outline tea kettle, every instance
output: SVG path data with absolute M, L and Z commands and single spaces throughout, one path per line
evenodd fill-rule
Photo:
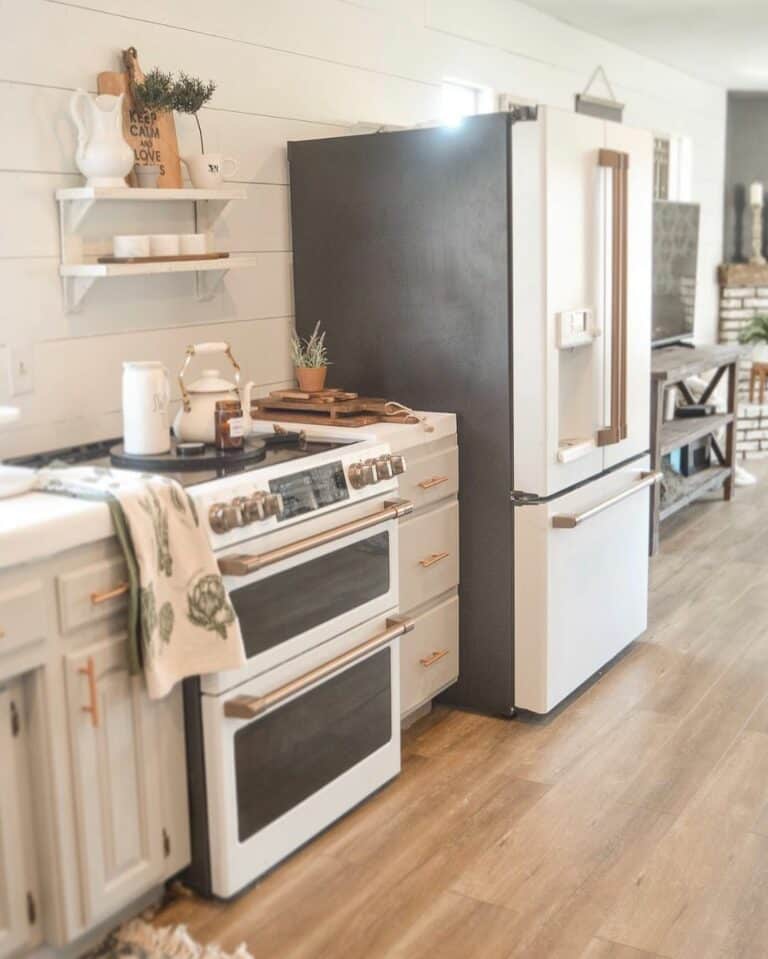
M 251 427 L 250 408 L 254 382 L 248 382 L 244 387 L 240 388 L 240 368 L 227 342 L 209 342 L 188 346 L 184 363 L 178 377 L 182 399 L 182 407 L 176 415 L 173 426 L 174 434 L 179 441 L 194 441 L 210 443 L 215 442 L 215 413 L 216 403 L 223 400 L 240 399 L 244 414 L 246 436 Z M 218 369 L 206 369 L 198 379 L 188 385 L 183 380 L 193 356 L 207 354 L 224 353 L 235 369 L 235 383 L 222 378 Z
M 76 162 L 80 171 L 87 179 L 87 187 L 128 187 L 125 178 L 134 165 L 134 152 L 123 136 L 123 94 L 116 96 L 105 94 L 93 96 L 78 88 L 72 95 L 69 107 L 71 116 L 77 128 L 78 135 Z

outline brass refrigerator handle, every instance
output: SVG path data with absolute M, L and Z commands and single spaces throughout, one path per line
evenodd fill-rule
M 604 446 L 616 444 L 627 438 L 627 246 L 628 224 L 628 178 L 629 154 L 601 148 L 598 157 L 598 166 L 612 170 L 612 228 L 611 353 L 611 411 L 609 425 L 597 432 L 597 446 Z
M 122 582 L 105 591 L 99 592 L 94 592 L 90 594 L 90 601 L 92 605 L 99 605 L 119 597 L 128 593 L 130 587 L 128 582 Z
M 387 629 L 348 651 L 294 679 L 263 696 L 239 696 L 225 702 L 223 707 L 224 715 L 229 718 L 242 719 L 254 719 L 268 709 L 278 705 L 309 687 L 359 660 L 410 631 L 414 628 L 414 621 L 406 618 L 390 618 L 386 621 Z
M 627 498 L 657 483 L 664 477 L 660 471 L 642 472 L 639 480 L 631 486 L 612 496 L 597 505 L 577 514 L 563 514 L 555 515 L 552 519 L 552 526 L 557 529 L 571 529 Z
M 87 677 L 89 690 L 89 705 L 80 707 L 82 712 L 90 713 L 91 717 L 91 725 L 95 728 L 99 728 L 100 720 L 98 697 L 97 682 L 95 670 L 95 665 L 93 657 L 88 657 L 86 666 L 78 668 L 78 673 Z
M 219 571 L 226 576 L 246 576 L 267 566 L 300 554 L 313 548 L 327 544 L 346 536 L 369 528 L 389 519 L 397 519 L 413 511 L 413 503 L 406 500 L 385 501 L 384 509 L 317 534 L 260 554 L 234 554 L 225 556 L 218 560 Z

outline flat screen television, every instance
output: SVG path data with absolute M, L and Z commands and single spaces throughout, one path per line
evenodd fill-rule
M 652 343 L 657 346 L 689 338 L 693 335 L 696 290 L 699 229 L 699 204 L 655 200 L 653 214 L 653 242 Z

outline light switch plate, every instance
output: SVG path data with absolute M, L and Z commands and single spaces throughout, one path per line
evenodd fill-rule
M 8 352 L 10 393 L 13 397 L 34 392 L 34 347 L 30 344 L 26 346 L 9 347 Z

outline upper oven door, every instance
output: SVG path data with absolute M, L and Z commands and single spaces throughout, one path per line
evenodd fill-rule
M 269 565 L 260 571 L 240 576 L 224 575 L 224 582 L 239 619 L 247 660 L 245 668 L 202 676 L 202 690 L 207 693 L 220 693 L 249 678 L 264 672 L 377 616 L 398 609 L 398 531 L 396 519 L 387 519 L 365 529 L 344 535 L 324 545 L 311 547 L 295 556 Z M 249 544 L 241 544 L 239 552 L 248 549 Z

